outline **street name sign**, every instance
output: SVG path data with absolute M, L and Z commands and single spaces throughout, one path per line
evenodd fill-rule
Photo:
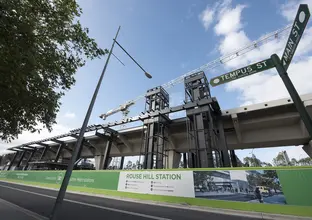
M 284 52 L 282 56 L 282 64 L 285 70 L 287 70 L 293 57 L 300 40 L 302 35 L 304 31 L 310 16 L 310 13 L 307 4 L 300 4 L 298 11 L 291 30 L 290 33 Z
M 230 72 L 211 79 L 210 82 L 211 86 L 216 86 L 238 79 L 266 70 L 267 70 L 274 67 L 274 65 L 271 59 L 267 59 L 262 61 L 261 61 L 242 68 L 235 70 Z

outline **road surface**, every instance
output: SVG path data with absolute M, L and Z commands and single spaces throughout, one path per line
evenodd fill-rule
M 98 220 L 109 219 L 138 220 L 170 220 L 185 220 L 189 219 L 196 220 L 205 220 L 209 219 L 218 220 L 260 220 L 260 218 L 254 218 L 238 216 L 232 216 L 220 214 L 197 211 L 185 209 L 138 203 L 111 199 L 98 197 L 67 193 L 58 219 L 61 220 L 75 219 L 73 220 L 86 219 Z M 33 213 L 42 216 L 45 220 L 49 215 L 54 203 L 57 191 L 44 189 L 21 185 L 3 182 L 0 181 L 0 199 L 21 208 L 21 210 L 27 210 Z M 9 217 L 9 208 L 5 212 L 1 209 L 1 219 L 7 219 L 2 213 L 6 213 Z M 20 218 L 18 219 L 25 220 L 31 219 L 30 218 Z M 31 218 L 35 219 L 39 218 Z

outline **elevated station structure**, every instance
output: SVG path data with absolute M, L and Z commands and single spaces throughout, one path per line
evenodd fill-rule
M 182 158 L 184 167 L 195 168 L 237 166 L 239 162 L 234 150 L 243 149 L 298 145 L 304 145 L 303 149 L 312 158 L 312 144 L 306 129 L 293 103 L 290 98 L 283 99 L 226 110 L 221 110 L 216 98 L 211 96 L 208 82 L 203 72 L 199 72 L 184 78 L 185 92 L 184 104 L 172 107 L 169 106 L 169 94 L 160 86 L 147 91 L 145 111 L 140 115 L 111 123 L 88 126 L 79 158 L 95 158 L 95 169 L 107 169 L 113 157 L 121 157 L 119 166 L 121 170 L 125 156 L 138 156 L 142 159 L 143 169 L 177 168 Z M 71 157 L 75 143 L 78 137 L 79 129 L 75 129 L 65 134 L 12 147 L 7 150 L 15 152 L 1 156 L 0 165 L 8 170 L 13 169 L 21 170 L 34 169 L 65 169 Z M 300 97 L 312 117 L 312 94 L 307 94 Z M 142 125 L 120 130 L 114 129 L 119 125 L 130 123 L 140 121 Z M 172 120 L 168 115 L 181 111 L 186 111 L 186 117 Z

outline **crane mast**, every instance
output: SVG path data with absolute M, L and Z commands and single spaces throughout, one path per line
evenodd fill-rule
M 207 63 L 174 79 L 162 85 L 163 89 L 169 89 L 173 87 L 178 84 L 182 83 L 185 77 L 197 72 L 204 71 L 210 69 L 216 68 L 218 66 L 228 62 L 253 50 L 273 40 L 283 36 L 288 35 L 288 32 L 292 25 L 288 25 L 283 28 L 270 33 L 251 43 L 241 48 L 221 57 L 217 59 Z M 145 94 L 139 96 L 132 100 L 127 101 L 127 102 L 121 105 L 117 108 L 110 110 L 106 113 L 99 116 L 104 120 L 109 116 L 119 112 L 122 112 L 124 116 L 127 116 L 129 112 L 128 108 L 136 103 L 136 102 L 145 97 Z

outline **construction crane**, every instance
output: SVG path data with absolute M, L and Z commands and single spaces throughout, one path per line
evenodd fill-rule
M 135 102 L 134 100 L 130 100 L 123 104 L 118 107 L 118 108 L 110 110 L 106 113 L 101 115 L 100 118 L 102 118 L 104 120 L 109 116 L 119 112 L 121 111 L 124 117 L 126 117 L 127 116 L 129 112 L 128 108 L 136 103 Z
M 288 32 L 292 25 L 289 25 L 283 28 L 265 35 L 259 39 L 241 48 L 210 62 L 201 66 L 178 77 L 162 85 L 163 89 L 168 89 L 174 87 L 174 86 L 183 82 L 185 77 L 197 72 L 204 71 L 210 69 L 216 68 L 218 66 L 228 62 L 253 50 L 273 40 L 283 36 L 288 35 Z M 129 112 L 129 107 L 135 104 L 136 102 L 145 97 L 145 94 L 139 96 L 132 100 L 128 101 L 117 108 L 108 111 L 107 113 L 100 115 L 100 117 L 104 120 L 109 116 L 119 112 L 123 112 L 122 113 L 125 118 Z

